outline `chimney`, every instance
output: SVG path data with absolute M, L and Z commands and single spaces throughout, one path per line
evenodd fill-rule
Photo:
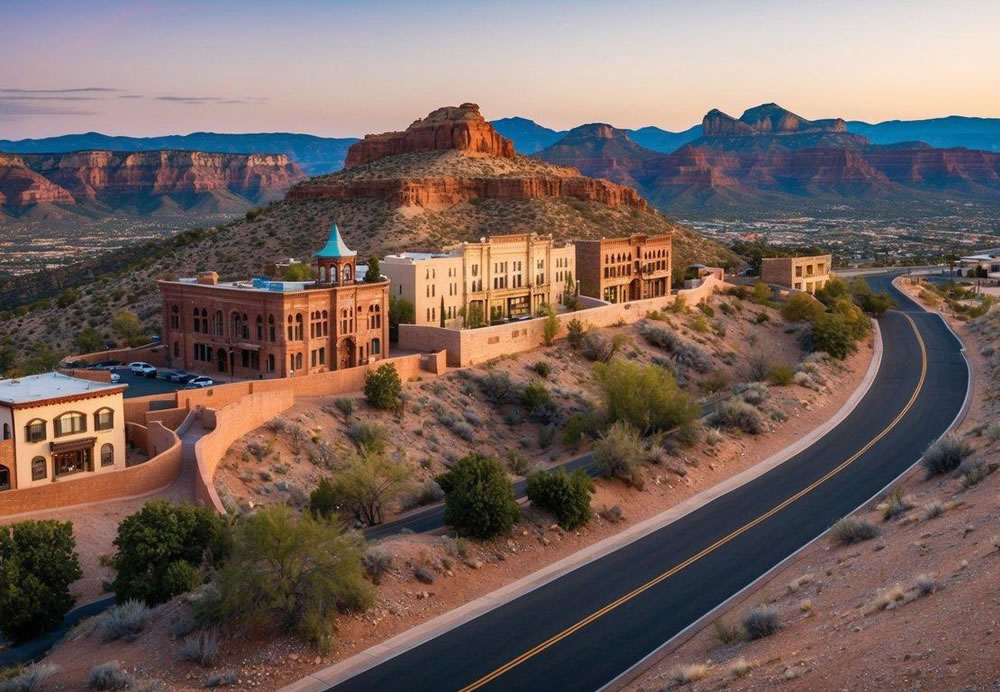
M 214 285 L 218 284 L 218 273 L 213 271 L 206 271 L 204 272 L 200 272 L 197 276 L 197 283 L 205 285 Z

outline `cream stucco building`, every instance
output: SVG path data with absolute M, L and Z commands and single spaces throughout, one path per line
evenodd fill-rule
M 24 488 L 61 481 L 86 475 L 124 469 L 126 465 L 126 449 L 123 396 L 126 385 L 117 385 L 70 377 L 57 372 L 0 381 L 0 491 Z
M 561 305 L 567 285 L 575 282 L 575 251 L 573 245 L 557 245 L 550 236 L 531 234 L 516 234 L 483 238 L 474 243 L 463 243 L 439 253 L 407 253 L 387 256 L 380 264 L 381 273 L 390 279 L 391 295 L 407 298 L 415 307 L 415 323 L 419 325 L 439 326 L 443 320 L 446 327 L 466 327 L 466 316 L 482 315 L 484 324 L 494 320 L 534 315 L 544 304 Z
M 811 294 L 820 289 L 829 281 L 832 261 L 832 255 L 771 258 L 763 258 L 761 266 L 761 279 L 765 282 L 775 284 L 796 290 L 807 292 Z

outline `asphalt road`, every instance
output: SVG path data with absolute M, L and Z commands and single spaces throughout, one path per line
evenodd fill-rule
M 946 430 L 963 406 L 969 374 L 957 340 L 938 317 L 925 313 L 897 292 L 899 308 L 881 319 L 885 356 L 872 388 L 848 417 L 815 444 L 778 467 L 662 529 L 342 683 L 337 690 L 407 689 L 414 690 L 479 688 L 502 689 L 588 690 L 604 685 L 874 495 L 915 462 L 930 443 Z M 875 289 L 887 290 L 891 277 L 871 277 Z

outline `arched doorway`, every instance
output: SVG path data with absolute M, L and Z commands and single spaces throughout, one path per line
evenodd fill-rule
M 337 369 L 345 369 L 357 366 L 356 351 L 357 351 L 355 339 L 351 336 L 338 343 L 337 358 Z
M 227 358 L 226 349 L 220 347 L 217 351 L 217 366 L 219 372 L 226 372 L 227 369 L 226 364 Z
M 0 491 L 10 490 L 10 472 L 8 468 L 4 465 L 0 465 Z
M 629 284 L 628 295 L 628 300 L 638 300 L 642 297 L 641 294 L 641 280 L 638 278 L 632 280 Z

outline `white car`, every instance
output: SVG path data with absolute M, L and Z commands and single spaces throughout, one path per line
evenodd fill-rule
M 129 364 L 129 369 L 133 374 L 148 377 L 155 377 L 157 371 L 155 367 L 145 362 L 133 362 Z
M 212 386 L 216 383 L 211 378 L 204 376 L 200 376 L 192 379 L 187 383 L 186 388 L 204 388 Z
M 120 382 L 121 378 L 120 374 L 116 373 L 117 372 L 112 372 L 110 376 L 110 382 L 115 384 Z

